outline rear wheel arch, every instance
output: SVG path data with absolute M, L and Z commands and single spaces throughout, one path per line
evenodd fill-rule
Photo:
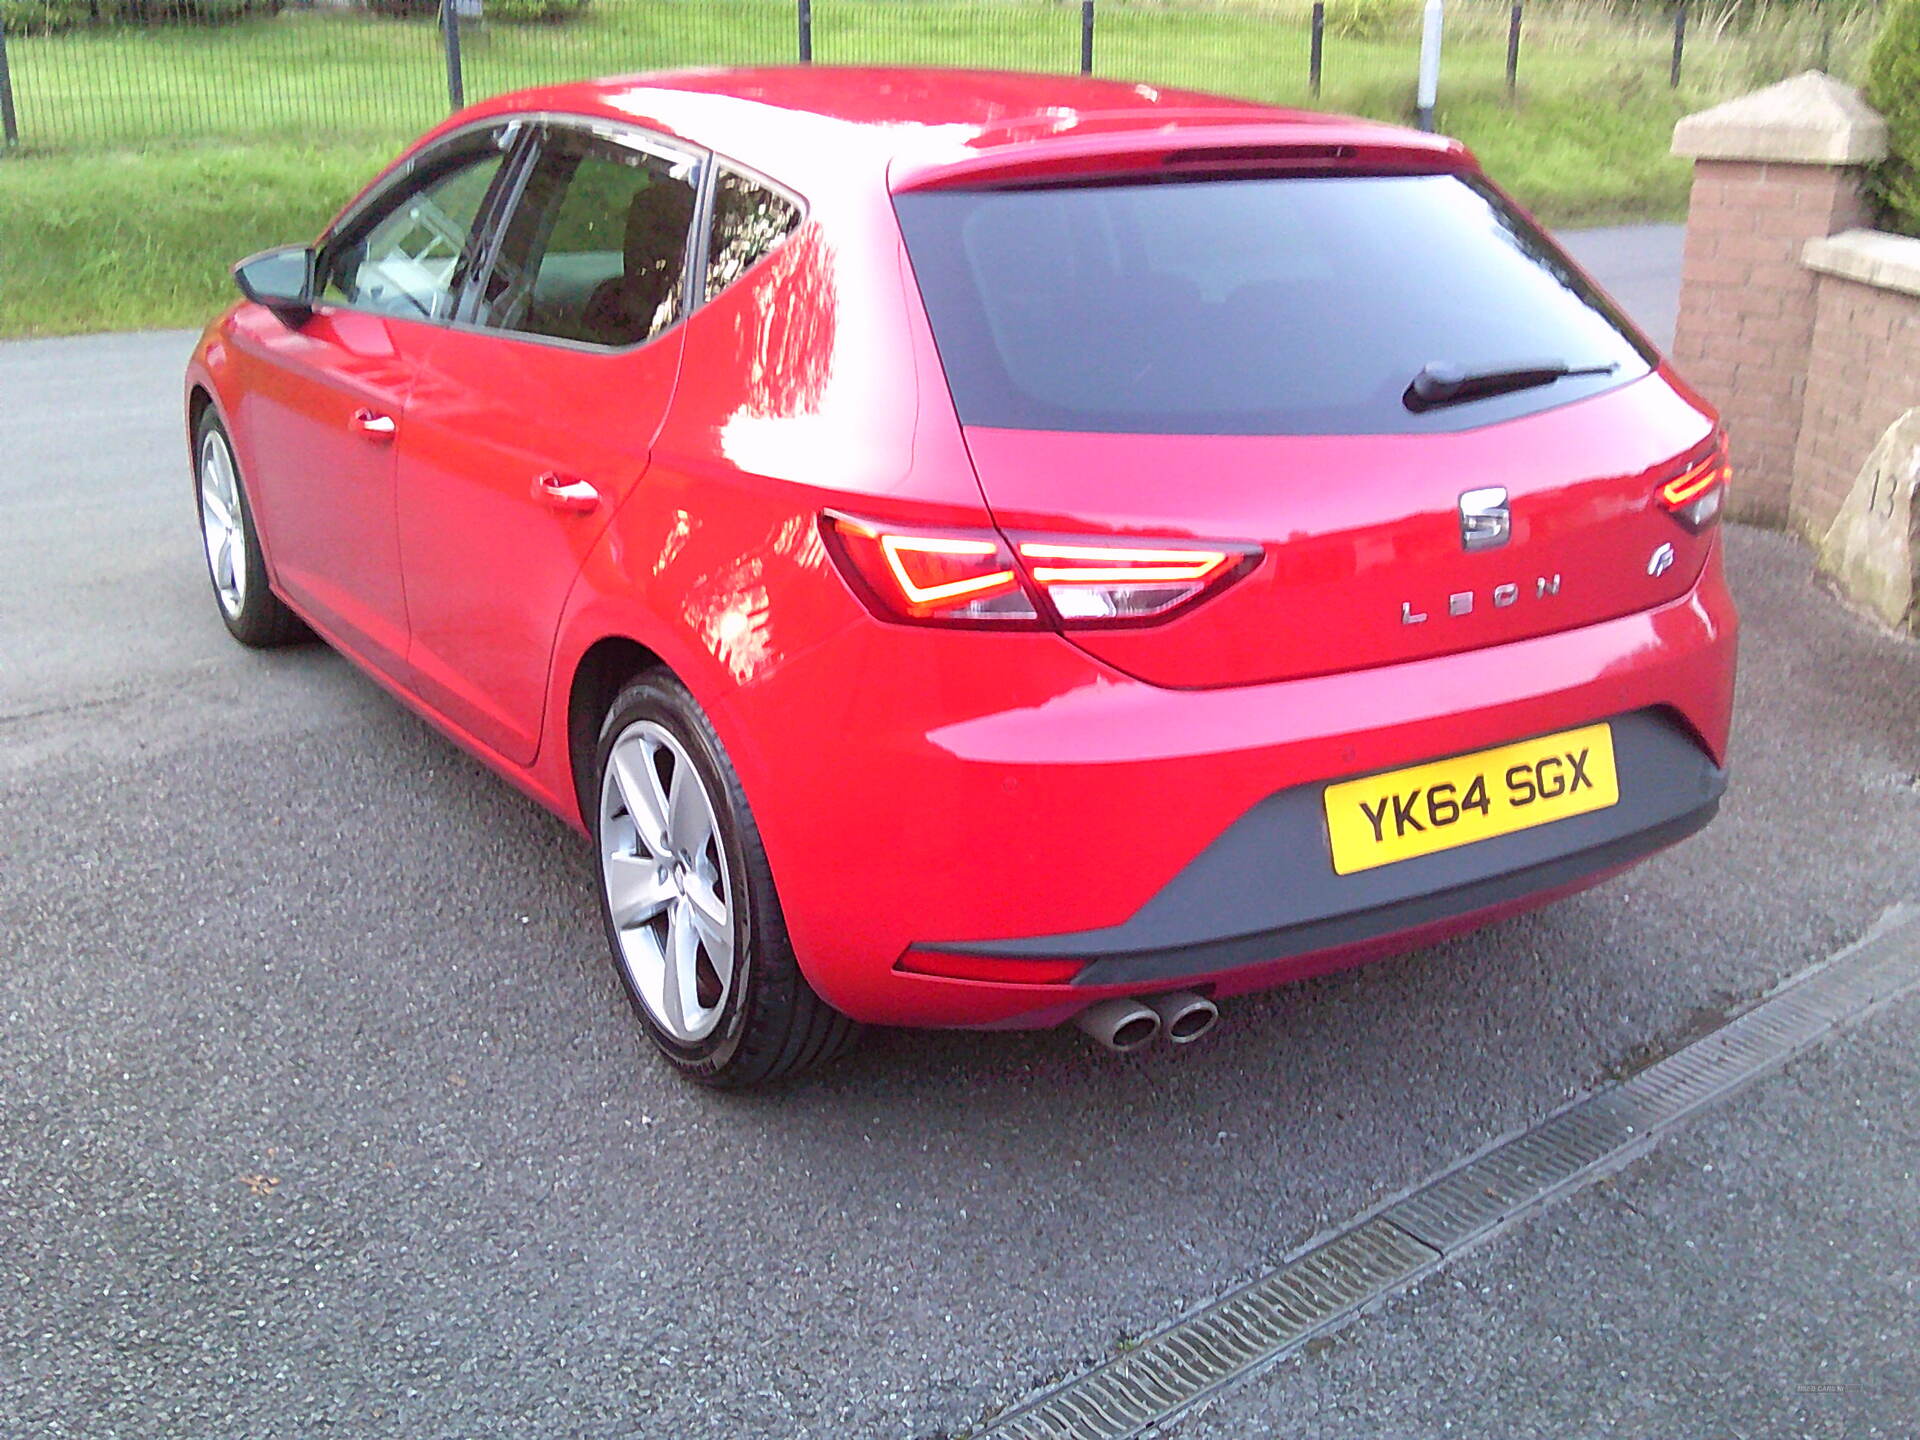
M 597 789 L 596 758 L 602 723 L 620 692 L 637 677 L 655 669 L 673 673 L 656 652 L 624 635 L 608 635 L 596 641 L 586 649 L 575 666 L 568 693 L 566 731 L 570 772 L 582 825 L 591 828 L 591 807 L 596 803 Z
M 679 637 L 663 635 L 668 644 L 659 650 L 633 636 L 647 630 L 617 613 L 597 615 L 599 626 L 574 628 L 574 635 L 608 627 L 580 652 L 565 683 L 564 713 L 559 716 L 559 737 L 565 741 L 568 770 L 583 829 L 590 828 L 589 808 L 597 801 L 599 777 L 595 767 L 601 724 L 622 689 L 652 671 L 670 677 L 688 691 L 726 745 L 729 762 L 743 769 L 743 783 L 755 777 L 757 752 L 750 736 L 741 733 L 725 701 L 726 685 L 703 662 L 711 658 L 702 650 L 684 650 L 672 643 Z M 555 686 L 566 672 L 564 656 L 574 648 L 563 639 L 555 668 Z

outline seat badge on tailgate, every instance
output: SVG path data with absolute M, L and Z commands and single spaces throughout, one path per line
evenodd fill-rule
M 1484 487 L 1463 492 L 1458 499 L 1462 546 L 1469 552 L 1494 548 L 1504 545 L 1510 537 L 1510 515 L 1507 492 L 1504 487 Z

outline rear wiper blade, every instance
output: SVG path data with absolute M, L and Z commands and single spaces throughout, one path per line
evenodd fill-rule
M 1575 367 L 1561 360 L 1536 360 L 1472 370 L 1442 361 L 1428 364 L 1416 375 L 1401 397 L 1409 411 L 1420 412 L 1443 406 L 1544 385 L 1569 376 L 1608 374 L 1618 369 L 1618 362 Z

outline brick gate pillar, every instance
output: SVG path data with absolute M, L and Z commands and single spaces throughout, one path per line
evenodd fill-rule
M 1815 277 L 1800 261 L 1807 241 L 1867 224 L 1871 213 L 1860 186 L 1862 168 L 1886 154 L 1886 126 L 1852 88 L 1818 71 L 1812 71 L 1680 120 L 1674 131 L 1672 151 L 1695 161 L 1685 238 L 1681 294 L 1673 357 L 1681 373 L 1720 409 L 1731 438 L 1735 481 L 1728 497 L 1731 516 L 1779 526 L 1786 524 L 1815 318 Z

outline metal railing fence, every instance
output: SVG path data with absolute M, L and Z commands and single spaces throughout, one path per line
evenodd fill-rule
M 1423 0 L 730 0 L 0 0 L 0 120 L 7 144 L 63 151 L 218 139 L 400 137 L 419 131 L 461 103 L 522 86 L 685 65 L 780 63 L 939 65 L 1089 73 L 1396 118 L 1413 116 Z M 1595 84 L 1596 67 L 1626 83 L 1732 90 L 1850 52 L 1871 28 L 1816 2 L 1802 8 L 1800 22 L 1770 27 L 1762 46 L 1724 10 L 1689 18 L 1688 0 L 1533 0 L 1444 0 L 1444 94 L 1506 95 Z

